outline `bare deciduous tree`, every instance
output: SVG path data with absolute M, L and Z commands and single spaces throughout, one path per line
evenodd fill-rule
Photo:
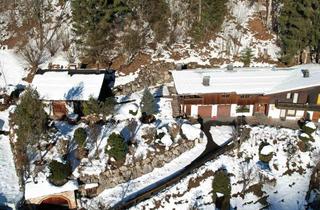
M 54 0 L 17 0 L 15 5 L 15 9 L 18 14 L 22 17 L 22 21 L 25 26 L 22 32 L 24 37 L 18 44 L 19 49 L 18 51 L 25 59 L 30 65 L 32 70 L 31 74 L 33 74 L 37 68 L 44 60 L 47 52 L 46 49 L 51 47 L 55 49 L 57 47 L 53 47 L 53 41 L 57 34 L 61 26 L 66 20 L 66 7 L 68 3 L 63 4 L 58 15 L 56 10 L 54 10 Z
M 241 163 L 239 167 L 240 167 L 240 173 L 243 185 L 242 190 L 241 192 L 243 196 L 248 187 L 252 182 L 255 178 L 256 175 L 253 166 L 249 166 L 249 165 L 247 161 L 245 161 Z

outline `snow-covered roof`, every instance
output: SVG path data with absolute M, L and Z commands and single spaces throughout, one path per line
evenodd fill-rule
M 43 74 L 36 74 L 33 80 L 32 85 L 39 93 L 41 98 L 45 100 L 88 100 L 92 95 L 94 98 L 98 98 L 102 85 L 104 74 L 75 74 L 71 75 L 66 71 L 59 72 L 47 72 Z
M 51 184 L 46 179 L 42 177 L 37 183 L 32 182 L 26 183 L 25 188 L 25 199 L 27 200 L 33 198 L 41 197 L 44 196 L 51 195 L 64 192 L 74 191 L 78 189 L 79 188 L 77 182 L 73 180 L 68 181 L 67 183 L 62 186 L 58 187 Z
M 216 93 L 226 93 L 235 92 L 239 94 L 270 94 L 299 89 L 320 86 L 320 65 L 304 65 L 283 69 L 261 68 L 244 68 L 234 69 L 232 72 L 225 69 L 198 69 L 192 70 L 172 71 L 173 77 L 178 94 L 189 95 L 195 94 Z M 311 72 L 309 78 L 304 78 L 301 69 L 307 69 Z M 210 81 L 209 86 L 203 86 L 203 78 L 206 76 L 210 76 Z
M 16 171 L 14 163 L 13 156 L 8 136 L 0 135 L 0 208 L 9 204 L 17 204 L 22 197 L 22 193 L 20 190 L 19 184 L 19 180 L 16 174 Z

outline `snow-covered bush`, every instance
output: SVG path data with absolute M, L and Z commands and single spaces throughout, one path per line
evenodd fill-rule
M 81 127 L 79 128 L 77 128 L 74 133 L 74 139 L 75 141 L 78 146 L 79 147 L 81 148 L 85 146 L 85 142 L 87 137 L 87 133 L 85 129 Z
M 213 202 L 216 203 L 217 207 L 221 209 L 229 209 L 231 193 L 231 187 L 230 180 L 225 170 L 220 169 L 215 173 L 214 178 L 212 184 L 213 192 L 212 199 L 213 197 Z
M 60 186 L 64 185 L 68 180 L 66 179 L 71 175 L 72 171 L 71 166 L 69 162 L 63 163 L 53 160 L 49 165 L 50 173 L 49 180 L 53 185 Z
M 310 141 L 313 141 L 313 139 L 309 134 L 305 133 L 301 133 L 299 136 L 299 139 L 306 143 Z
M 307 122 L 306 124 L 302 126 L 302 131 L 307 134 L 310 135 L 315 132 L 316 128 L 315 124 L 312 122 Z
M 126 155 L 128 151 L 128 146 L 127 144 L 120 134 L 112 133 L 108 139 L 108 143 L 105 149 L 107 154 L 108 154 L 112 157 L 118 161 L 124 161 L 126 157 Z
M 273 148 L 269 143 L 263 142 L 262 142 L 259 147 L 259 160 L 265 163 L 269 163 L 273 157 Z

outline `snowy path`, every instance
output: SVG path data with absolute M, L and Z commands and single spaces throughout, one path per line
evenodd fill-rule
M 22 197 L 22 193 L 20 192 L 19 181 L 17 176 L 12 154 L 9 139 L 7 136 L 1 135 L 0 138 L 0 207 L 5 204 L 8 203 L 14 204 L 18 202 Z

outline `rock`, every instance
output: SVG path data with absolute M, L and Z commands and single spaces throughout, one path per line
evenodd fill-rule
M 146 164 L 146 165 L 143 166 L 143 174 L 146 174 L 151 172 L 152 171 L 152 167 L 151 166 Z

